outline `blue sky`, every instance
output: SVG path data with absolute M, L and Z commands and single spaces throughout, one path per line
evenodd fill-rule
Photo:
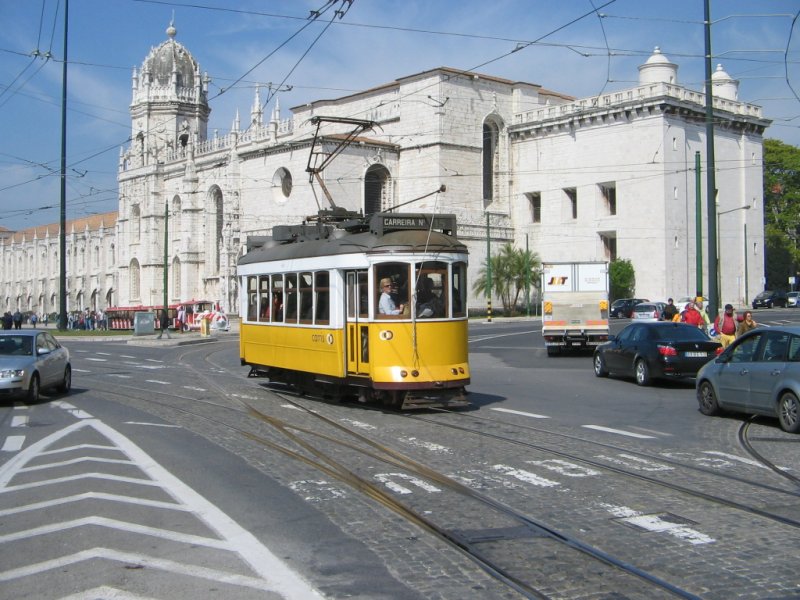
M 678 83 L 701 91 L 704 77 L 703 0 L 560 0 L 354 0 L 344 15 L 328 26 L 333 8 L 309 24 L 309 11 L 325 7 L 324 0 L 69 0 L 67 156 L 67 219 L 116 210 L 116 174 L 120 147 L 127 146 L 130 130 L 131 73 L 140 66 L 150 49 L 167 39 L 165 31 L 174 14 L 178 40 L 190 51 L 212 78 L 210 131 L 228 132 L 237 108 L 246 123 L 256 84 L 284 84 L 276 94 L 285 118 L 289 108 L 313 100 L 337 97 L 443 65 L 532 83 L 579 98 L 635 85 L 639 67 L 657 45 L 679 68 Z M 0 226 L 15 230 L 58 221 L 60 197 L 61 97 L 63 46 L 63 0 L 0 0 L 0 141 Z M 800 25 L 798 0 L 712 1 L 712 55 L 740 83 L 739 100 L 760 105 L 773 123 L 766 135 L 800 147 Z M 347 6 L 344 0 L 332 2 L 334 10 Z

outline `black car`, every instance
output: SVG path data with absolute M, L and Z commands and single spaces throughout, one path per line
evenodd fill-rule
M 630 318 L 634 307 L 640 303 L 649 302 L 647 299 L 627 298 L 622 299 L 618 299 L 613 302 L 610 308 L 609 315 L 610 318 Z
M 787 296 L 784 292 L 778 291 L 763 291 L 756 296 L 752 303 L 753 309 L 760 308 L 786 307 L 788 302 Z
M 695 377 L 700 368 L 721 353 L 722 347 L 720 343 L 712 341 L 702 330 L 688 323 L 660 322 L 634 322 L 627 326 L 616 336 L 611 336 L 609 341 L 597 347 L 593 359 L 594 369 L 596 377 L 605 377 L 612 373 L 635 377 L 636 383 L 643 386 L 650 384 L 653 379 Z

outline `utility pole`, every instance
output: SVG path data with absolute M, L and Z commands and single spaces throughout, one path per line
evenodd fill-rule
M 710 0 L 704 0 L 705 57 L 705 114 L 707 157 L 707 185 L 706 194 L 708 238 L 708 286 L 709 290 L 707 311 L 711 319 L 715 318 L 718 312 L 719 302 L 719 293 L 717 281 L 717 272 L 718 268 L 716 219 L 716 196 L 715 171 L 713 108 L 713 92 L 711 50 L 711 31 Z
M 62 76 L 62 96 L 61 117 L 62 121 L 61 140 L 60 207 L 59 269 L 59 306 L 58 329 L 62 331 L 67 329 L 67 293 L 66 270 L 66 160 L 67 88 L 68 42 L 68 6 L 69 0 L 65 0 L 63 53 Z
M 487 297 L 487 322 L 492 323 L 492 280 L 491 257 L 490 226 L 490 215 L 487 210 L 486 217 L 486 241 L 487 245 L 486 258 L 486 265 L 487 287 L 486 293 Z
M 169 231 L 168 227 L 169 219 L 169 202 L 165 197 L 164 224 L 164 245 L 163 268 L 163 307 L 160 322 L 160 332 L 157 340 L 163 337 L 170 338 L 168 326 L 168 249 Z

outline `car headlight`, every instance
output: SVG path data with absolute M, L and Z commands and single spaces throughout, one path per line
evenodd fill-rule
M 0 379 L 9 379 L 18 377 L 22 378 L 24 374 L 24 370 L 2 370 L 0 373 Z

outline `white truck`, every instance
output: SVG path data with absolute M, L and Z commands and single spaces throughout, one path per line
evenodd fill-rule
M 562 263 L 542 263 L 542 332 L 549 357 L 566 349 L 594 347 L 607 341 L 609 335 L 608 262 L 566 262 Z

